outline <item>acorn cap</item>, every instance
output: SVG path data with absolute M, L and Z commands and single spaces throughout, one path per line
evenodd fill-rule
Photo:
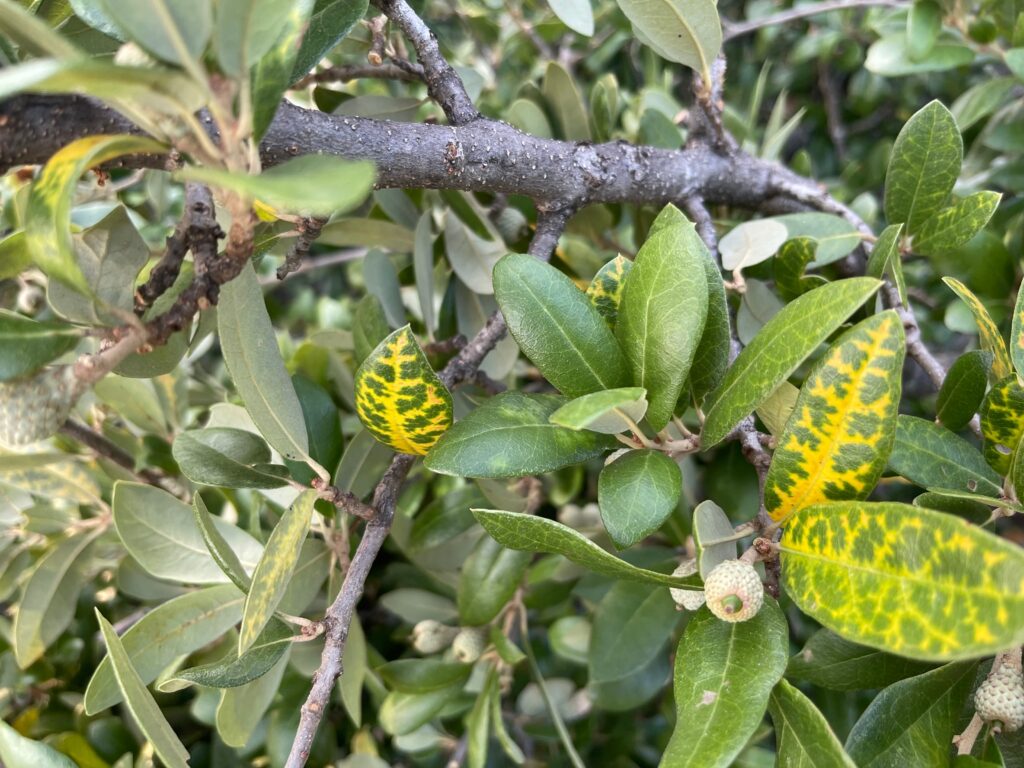
M 413 648 L 418 652 L 425 655 L 429 655 L 441 652 L 449 646 L 458 632 L 456 628 L 448 626 L 432 619 L 428 619 L 419 622 L 414 626 L 411 637 Z
M 1024 726 L 1024 679 L 1020 670 L 1007 663 L 991 673 L 977 689 L 975 695 L 975 704 L 977 715 L 987 722 L 1001 723 L 1003 732 L 1013 732 Z
M 475 627 L 464 627 L 456 635 L 452 643 L 452 652 L 457 662 L 469 664 L 477 661 L 486 647 L 487 639 L 483 629 Z
M 710 572 L 705 580 L 705 596 L 707 605 L 713 614 L 724 621 L 736 623 L 748 620 L 757 614 L 763 604 L 764 590 L 760 577 L 753 565 L 741 560 L 726 560 L 719 564 Z
M 29 376 L 0 383 L 0 444 L 10 447 L 22 446 L 45 439 L 55 434 L 65 421 L 78 398 L 87 385 L 78 379 L 72 365 L 45 368 Z

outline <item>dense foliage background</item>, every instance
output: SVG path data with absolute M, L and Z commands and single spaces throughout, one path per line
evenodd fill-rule
M 1018 672 L 1024 626 L 1019 551 L 986 548 L 1024 542 L 1014 481 L 1024 405 L 1015 371 L 999 363 L 1022 365 L 1013 318 L 1024 253 L 1024 4 L 1016 1 L 718 2 L 724 40 L 717 60 L 715 3 L 631 0 L 306 2 L 25 0 L 0 4 L 0 154 L 4 236 L 0 252 L 0 432 L 32 431 L 63 392 L 50 380 L 33 385 L 31 402 L 7 390 L 48 364 L 135 342 L 94 377 L 57 435 L 0 454 L 0 715 L 0 754 L 5 765 L 133 766 L 189 760 L 190 766 L 296 765 L 296 731 L 309 735 L 309 765 L 833 766 L 884 766 L 948 766 L 975 711 L 972 693 L 998 659 Z M 585 538 L 632 565 L 664 576 L 686 558 L 735 559 L 759 533 L 776 540 L 761 486 L 795 400 L 833 330 L 875 318 L 906 334 L 907 366 L 890 370 L 901 415 L 893 449 L 872 456 L 882 479 L 848 496 L 942 510 L 932 533 L 956 552 L 965 592 L 880 592 L 879 610 L 908 620 L 905 637 L 887 644 L 826 629 L 779 587 L 778 552 L 763 551 L 769 595 L 756 632 L 677 607 L 666 587 L 588 559 Z M 616 439 L 592 431 L 568 461 L 505 440 L 412 463 L 372 436 L 419 455 L 446 429 L 445 386 L 458 426 L 506 389 L 507 419 L 520 418 L 550 393 L 588 394 L 579 368 L 527 347 L 536 312 L 513 320 L 520 286 L 587 286 L 617 255 L 633 261 L 647 242 L 653 255 L 688 250 L 699 279 L 706 254 L 724 268 L 729 308 L 725 335 L 703 361 L 723 368 L 701 390 L 692 372 L 672 423 L 669 397 L 660 454 L 680 471 L 651 469 L 623 507 L 654 525 L 616 528 L 596 502 L 636 479 L 605 480 L 603 460 Z M 866 273 L 890 280 L 850 305 L 768 389 L 747 429 L 696 442 L 726 363 L 792 301 Z M 886 228 L 906 198 L 891 180 L 894 142 L 914 115 L 933 128 L 909 136 L 915 152 L 964 150 L 950 202 L 974 201 L 932 240 Z M 996 642 L 942 638 L 942 653 L 914 645 L 914 611 L 956 633 L 996 623 L 996 609 L 971 603 L 995 551 L 1016 563 L 991 599 L 1008 617 Z M 505 550 L 469 510 L 524 512 L 574 529 L 567 560 L 550 543 Z M 726 702 L 697 755 L 670 746 L 680 701 L 712 690 Z M 435 390 L 374 420 L 366 393 L 379 364 Z M 956 766 L 1024 766 L 1024 740 L 985 726 Z M 330 706 L 299 727 L 326 641 L 344 654 L 341 679 L 319 675 Z M 673 30 L 666 7 L 697 29 L 674 62 L 644 28 Z M 129 130 L 125 116 L 177 151 L 135 137 L 75 145 L 44 171 L 38 168 L 74 139 Z M 668 311 L 694 347 L 704 330 L 676 296 Z M 985 393 L 1008 416 L 985 433 L 975 419 Z M 659 226 L 678 233 L 682 213 L 696 221 L 700 239 L 669 245 Z M 473 109 L 553 144 L 533 144 L 464 113 Z M 255 166 L 254 123 L 269 173 L 237 181 Z M 268 131 L 281 89 L 292 103 L 335 119 L 283 107 Z M 425 420 L 394 438 L 395 424 L 421 410 Z M 695 539 L 694 509 L 704 502 L 706 530 Z M 904 525 L 905 507 L 892 508 L 888 531 Z M 628 412 L 645 390 L 614 402 Z M 514 335 L 495 324 L 499 302 Z M 227 139 L 204 145 L 206 125 Z M 567 277 L 561 284 L 532 255 Z

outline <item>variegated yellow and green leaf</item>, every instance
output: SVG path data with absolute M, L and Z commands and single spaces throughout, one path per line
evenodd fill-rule
M 993 357 L 992 370 L 993 381 L 998 381 L 1009 375 L 1012 371 L 1010 357 L 1003 339 L 995 323 L 984 306 L 974 293 L 958 280 L 951 277 L 944 277 L 943 280 L 969 308 L 978 326 L 981 348 L 991 353 Z
M 779 522 L 803 507 L 823 501 L 867 498 L 885 467 L 894 442 L 905 347 L 902 323 L 894 311 L 888 310 L 859 323 L 840 337 L 814 369 L 805 382 L 772 460 L 765 486 L 765 504 L 773 519 Z
M 127 154 L 164 152 L 165 146 L 151 139 L 129 135 L 96 135 L 77 140 L 66 146 L 51 157 L 31 188 L 25 218 L 25 241 L 34 262 L 49 276 L 87 295 L 93 293 L 75 258 L 70 231 L 70 213 L 77 181 L 86 170 L 119 156 Z
M 1005 476 L 1009 474 L 1013 454 L 1024 435 L 1024 389 L 1018 381 L 1017 377 L 1011 375 L 997 382 L 985 397 L 980 411 L 982 434 L 984 438 L 983 454 L 986 460 L 996 471 Z
M 1010 353 L 1018 376 L 1024 379 L 1024 290 L 1019 290 L 1013 315 L 1011 330 Z
M 355 376 L 356 409 L 361 422 L 378 441 L 401 453 L 424 455 L 452 424 L 453 414 L 451 395 L 433 370 L 409 327 L 405 326 L 386 337 L 363 362 Z
M 617 319 L 620 300 L 626 279 L 633 265 L 631 261 L 624 256 L 618 255 L 602 267 L 595 276 L 588 287 L 586 293 L 592 304 L 604 318 L 610 327 L 614 328 Z
M 1024 549 L 954 516 L 904 504 L 845 501 L 813 505 L 798 511 L 789 519 L 780 545 L 783 577 L 787 593 L 804 612 L 848 640 L 908 657 L 936 661 L 983 657 L 1024 643 Z

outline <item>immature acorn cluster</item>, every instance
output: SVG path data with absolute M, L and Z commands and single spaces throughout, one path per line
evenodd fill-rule
M 74 366 L 57 366 L 44 369 L 26 377 L 0 383 L 0 443 L 10 448 L 25 445 L 53 436 L 64 422 L 86 385 L 75 375 Z
M 755 616 L 761 608 L 764 598 L 764 590 L 760 576 L 752 564 L 742 560 L 726 560 L 714 567 L 704 581 L 706 603 L 713 614 L 724 621 L 733 623 L 746 621 Z
M 975 693 L 975 705 L 978 716 L 986 722 L 999 723 L 1003 732 L 1013 732 L 1024 726 L 1024 679 L 1020 670 L 1009 664 L 1004 664 L 986 678 L 977 689 Z
M 486 630 L 478 627 L 452 627 L 428 618 L 416 624 L 412 632 L 412 645 L 417 652 L 426 655 L 439 653 L 450 647 L 455 661 L 468 664 L 476 662 L 481 656 L 487 645 Z

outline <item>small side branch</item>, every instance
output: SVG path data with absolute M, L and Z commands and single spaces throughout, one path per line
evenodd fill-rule
M 290 274 L 299 270 L 304 259 L 308 254 L 313 244 L 319 237 L 327 222 L 326 218 L 311 217 L 301 219 L 297 226 L 298 236 L 286 256 L 284 264 L 278 268 L 276 275 L 279 280 L 283 280 Z
M 875 6 L 894 7 L 902 7 L 910 4 L 902 0 L 830 0 L 813 5 L 805 5 L 775 14 L 742 22 L 724 24 L 724 41 L 728 41 L 751 33 L 763 28 L 782 25 L 798 20 L 826 13 L 847 10 L 854 8 Z
M 140 482 L 161 488 L 177 496 L 181 496 L 183 490 L 160 472 L 148 468 L 136 469 L 135 461 L 130 455 L 100 433 L 77 421 L 70 419 L 61 427 L 61 432 L 86 447 L 97 456 L 107 459 L 133 475 Z
M 405 0 L 374 0 L 374 4 L 400 28 L 415 49 L 423 71 L 429 94 L 442 108 L 452 125 L 462 125 L 472 122 L 480 116 L 468 94 L 460 77 L 442 55 L 435 35 L 412 9 Z
M 549 261 L 568 222 L 577 209 L 573 204 L 537 204 L 538 216 L 535 233 L 528 248 L 528 253 L 543 261 Z
M 299 89 L 313 84 L 330 83 L 345 83 L 360 79 L 383 79 L 407 82 L 422 82 L 424 78 L 422 67 L 412 62 L 403 67 L 393 63 L 383 63 L 379 65 L 374 64 L 333 66 L 310 74 L 298 81 L 293 87 Z

